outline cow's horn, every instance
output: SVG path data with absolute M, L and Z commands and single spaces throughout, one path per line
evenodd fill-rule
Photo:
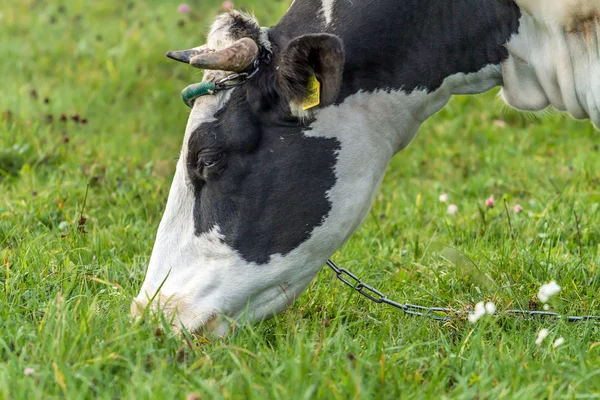
M 259 52 L 258 46 L 254 40 L 249 38 L 243 38 L 238 40 L 226 48 L 214 51 L 203 46 L 188 50 L 167 52 L 167 57 L 180 61 L 188 63 L 194 67 L 202 69 L 215 70 L 219 70 L 235 72 L 242 72 L 247 70 L 257 57 Z
M 186 50 L 174 51 L 168 51 L 166 54 L 167 57 L 177 61 L 183 62 L 187 64 L 190 64 L 190 59 L 196 56 L 214 51 L 210 49 L 205 45 L 194 48 Z

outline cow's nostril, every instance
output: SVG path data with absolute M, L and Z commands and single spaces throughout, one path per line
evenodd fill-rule
M 217 325 L 217 321 L 218 317 L 217 313 L 212 313 L 212 314 L 207 320 L 204 324 L 203 328 L 204 330 L 209 332 L 214 331 Z
M 180 332 L 183 327 L 189 331 L 194 333 L 205 332 L 203 333 L 216 332 L 218 336 L 223 336 L 228 330 L 229 323 L 224 326 L 224 321 L 220 320 L 219 313 L 215 308 L 192 304 L 188 301 L 174 298 L 174 295 L 168 296 L 162 293 L 155 293 L 153 297 L 148 296 L 148 292 L 143 292 L 132 300 L 130 307 L 130 315 L 133 319 L 137 319 L 147 315 L 154 315 L 159 312 L 165 317 L 165 321 L 169 323 L 174 332 Z

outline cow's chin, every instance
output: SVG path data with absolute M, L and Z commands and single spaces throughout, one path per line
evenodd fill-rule
M 579 26 L 579 30 L 570 32 L 559 27 L 543 26 L 528 16 L 524 16 L 519 34 L 512 38 L 507 47 L 511 55 L 503 65 L 503 84 L 502 97 L 507 104 L 519 110 L 530 111 L 539 111 L 551 106 L 560 111 L 564 111 L 578 119 L 591 119 L 596 127 L 600 127 L 600 60 L 598 56 L 600 50 L 596 37 L 600 36 L 600 20 L 596 19 L 584 22 Z

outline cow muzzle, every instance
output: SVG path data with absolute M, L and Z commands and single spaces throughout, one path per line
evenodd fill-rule
M 213 334 L 219 336 L 223 336 L 228 333 L 230 326 L 229 322 L 225 318 L 221 317 L 216 309 L 210 308 L 195 307 L 184 300 L 178 300 L 173 296 L 169 296 L 158 293 L 155 297 L 144 293 L 135 298 L 132 302 L 130 308 L 130 313 L 133 318 L 142 318 L 160 314 L 163 315 L 173 331 L 178 333 L 185 329 L 192 333 L 198 333 Z

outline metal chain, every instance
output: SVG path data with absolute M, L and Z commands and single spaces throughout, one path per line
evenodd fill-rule
M 427 307 L 410 304 L 402 304 L 389 299 L 385 294 L 364 282 L 357 276 L 345 268 L 340 268 L 332 261 L 328 259 L 327 264 L 335 273 L 337 278 L 350 287 L 368 299 L 378 304 L 386 304 L 401 310 L 406 314 L 416 316 L 426 317 L 438 321 L 450 321 L 454 318 L 462 316 L 465 317 L 469 314 L 464 310 L 455 310 L 450 308 L 438 307 Z M 546 317 L 559 319 L 563 318 L 571 322 L 590 320 L 595 321 L 600 321 L 600 316 L 593 315 L 577 316 L 563 316 L 557 313 L 545 311 L 533 311 L 513 309 L 504 311 L 503 315 L 519 315 L 527 317 Z

